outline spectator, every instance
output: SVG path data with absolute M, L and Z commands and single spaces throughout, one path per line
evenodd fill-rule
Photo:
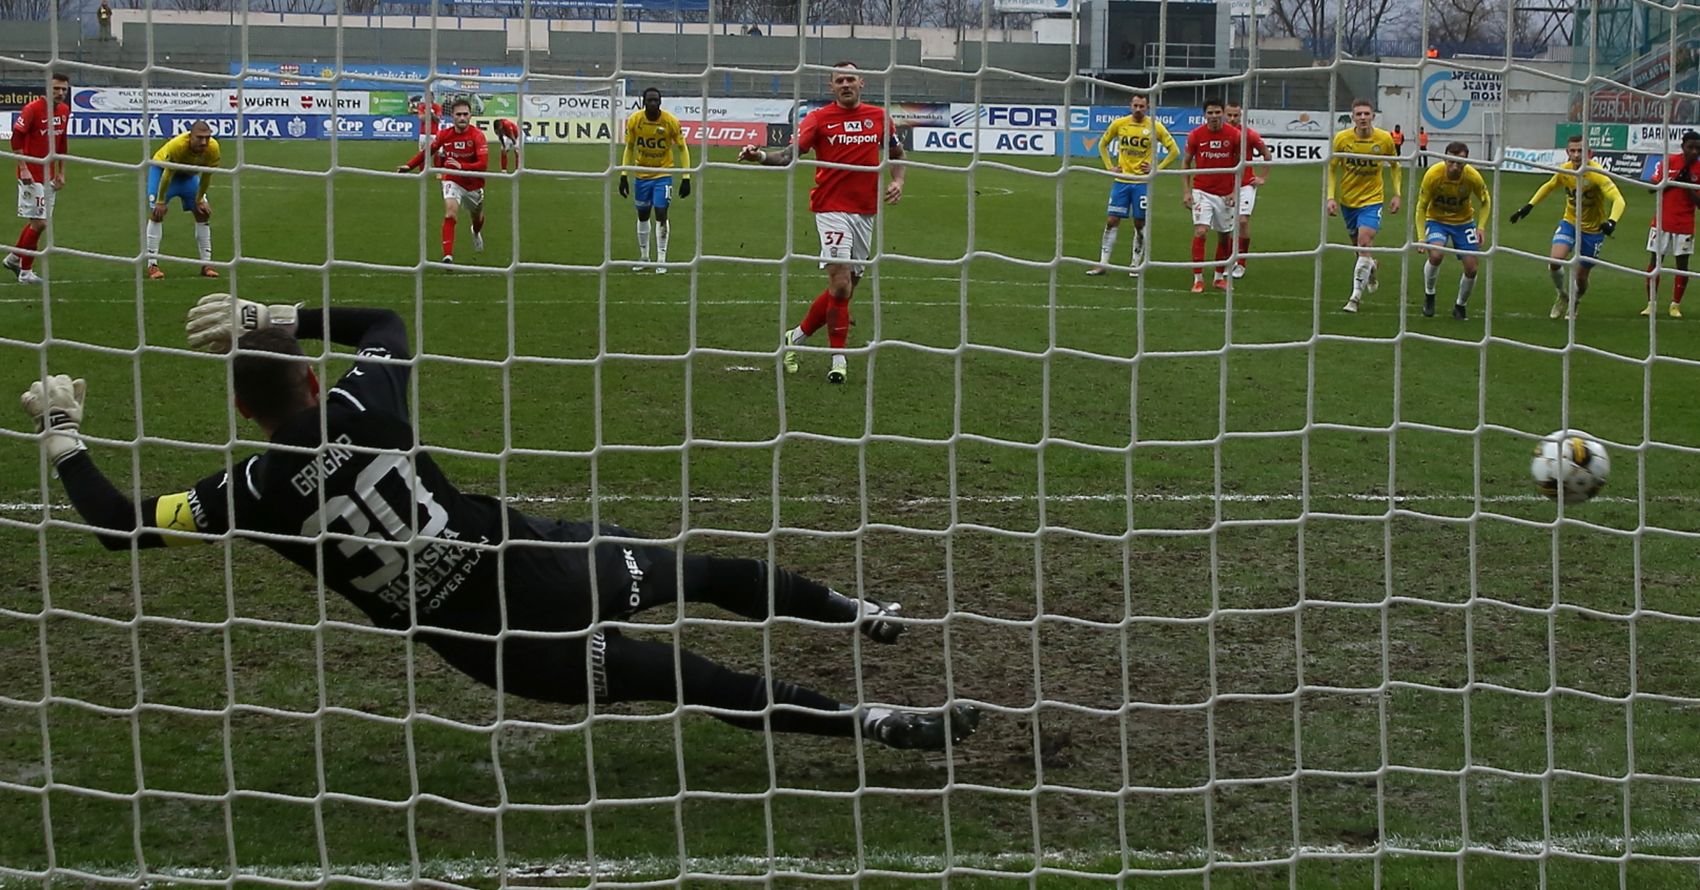
M 111 29 L 113 12 L 108 0 L 102 0 L 96 14 L 99 26 L 99 39 L 104 42 L 112 40 L 112 33 Z
M 763 33 L 759 26 L 752 24 L 748 29 L 746 33 L 749 36 L 763 36 Z

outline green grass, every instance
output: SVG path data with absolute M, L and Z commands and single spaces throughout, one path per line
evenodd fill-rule
M 250 299 L 395 307 L 419 335 L 418 424 L 463 489 L 516 496 L 530 512 L 605 519 L 709 551 L 772 557 L 837 586 L 898 598 L 922 623 L 898 650 L 857 647 L 846 633 L 684 622 L 685 645 L 846 697 L 931 706 L 952 695 L 985 701 L 993 714 L 954 762 L 812 738 L 758 736 L 654 708 L 620 708 L 587 722 L 583 710 L 504 700 L 391 638 L 361 631 L 354 610 L 254 544 L 113 556 L 31 504 L 64 502 L 13 412 L 0 425 L 0 884 L 51 866 L 112 875 L 343 875 L 495 885 L 504 862 L 529 883 L 583 884 L 591 857 L 622 881 L 769 872 L 787 886 L 868 866 L 870 887 L 936 885 L 949 864 L 966 887 L 1049 885 L 1104 882 L 1130 867 L 1151 887 L 1693 886 L 1700 841 L 1700 731 L 1694 725 L 1698 500 L 1690 449 L 1700 446 L 1696 323 L 1640 319 L 1641 281 L 1601 269 L 1576 327 L 1549 321 L 1545 264 L 1508 253 L 1491 258 L 1468 320 L 1422 319 L 1416 254 L 1383 256 L 1382 288 L 1356 317 L 1339 313 L 1352 260 L 1319 211 L 1320 169 L 1282 167 L 1259 201 L 1254 248 L 1296 255 L 1257 261 L 1231 297 L 1189 295 L 1184 267 L 1089 280 L 1077 258 L 1095 258 L 1106 184 L 1088 170 L 987 162 L 972 179 L 955 167 L 915 170 L 904 202 L 883 217 L 887 259 L 857 295 L 850 385 L 828 387 L 824 351 L 805 354 L 800 375 L 777 374 L 773 345 L 822 285 L 814 263 L 782 256 L 814 253 L 804 172 L 714 168 L 675 210 L 673 259 L 705 258 L 664 278 L 631 273 L 632 214 L 599 175 L 607 149 L 533 149 L 521 189 L 493 184 L 488 251 L 458 272 L 381 269 L 434 257 L 438 198 L 418 181 L 343 173 L 327 186 L 328 145 L 248 143 L 229 153 L 253 167 L 214 186 L 217 257 L 246 256 L 226 283 Z M 182 446 L 260 435 L 231 415 L 219 360 L 180 353 L 182 314 L 208 286 L 183 262 L 143 287 L 134 261 L 62 253 L 47 261 L 51 292 L 0 286 L 0 378 L 20 390 L 44 368 L 86 377 L 97 460 L 129 492 L 177 491 L 224 463 L 219 452 Z M 140 248 L 136 174 L 76 162 L 55 223 L 59 248 L 128 256 Z M 1558 513 L 1528 482 L 1529 438 L 1557 428 L 1568 418 L 1612 443 L 1615 471 L 1604 498 Z M 1173 179 L 1155 195 L 1155 259 L 1186 261 L 1189 236 Z M 1608 258 L 1636 267 L 1648 200 L 1639 192 Z M 407 147 L 345 144 L 343 166 L 388 170 Z M 1552 206 L 1501 242 L 1544 255 Z M 77 151 L 120 161 L 140 156 L 135 144 L 81 143 Z M 192 255 L 189 220 L 168 219 L 166 251 Z M 1536 180 L 1505 176 L 1500 206 L 1515 206 Z

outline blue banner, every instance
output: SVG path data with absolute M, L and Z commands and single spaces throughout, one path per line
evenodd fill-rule
M 458 65 L 439 65 L 435 77 L 422 65 L 374 64 L 344 63 L 337 85 L 342 90 L 408 90 L 421 87 L 429 77 L 434 91 L 444 92 L 515 91 L 524 70 L 518 67 Z M 248 71 L 242 82 L 249 87 L 285 87 L 316 86 L 329 89 L 329 81 L 339 75 L 336 66 L 327 63 L 299 61 L 292 62 L 232 62 L 229 69 L 233 75 Z
M 235 115 L 156 114 L 145 116 L 133 113 L 88 113 L 71 114 L 69 135 L 74 138 L 116 138 L 165 140 L 185 131 L 196 121 L 207 121 L 217 139 L 249 138 L 272 140 L 329 140 L 333 118 L 307 115 L 249 114 L 239 118 Z M 334 120 L 339 138 L 353 140 L 413 140 L 417 131 L 417 121 L 410 117 L 363 115 L 338 117 Z

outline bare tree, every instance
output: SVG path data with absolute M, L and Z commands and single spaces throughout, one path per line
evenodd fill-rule
M 1269 14 L 1259 20 L 1260 34 L 1297 38 L 1307 46 L 1317 58 L 1330 58 L 1333 53 L 1333 36 L 1332 19 L 1329 0 L 1273 0 Z

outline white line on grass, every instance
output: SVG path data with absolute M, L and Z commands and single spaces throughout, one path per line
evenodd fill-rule
M 952 869 L 995 871 L 1016 875 L 1033 874 L 1040 868 L 1113 874 L 1124 855 L 1133 869 L 1180 870 L 1197 868 L 1207 863 L 1280 863 L 1306 859 L 1383 859 L 1404 852 L 1430 859 L 1435 853 L 1457 856 L 1465 849 L 1459 837 L 1389 837 L 1385 845 L 1309 845 L 1279 848 L 1147 850 L 1113 848 L 954 854 L 950 856 L 869 851 L 860 859 L 782 856 L 644 856 L 597 859 L 594 864 L 580 859 L 498 861 L 486 858 L 422 860 L 419 871 L 422 877 L 456 882 L 501 879 L 667 879 L 682 876 L 757 876 L 792 877 L 857 875 L 865 870 L 941 874 Z M 1468 853 L 1526 856 L 1623 856 L 1627 839 L 1615 835 L 1579 834 L 1470 843 Z M 413 867 L 406 863 L 335 864 L 328 875 L 315 865 L 246 866 L 236 876 L 311 883 L 331 876 L 389 883 L 406 883 L 414 877 Z M 1631 850 L 1699 862 L 1700 834 L 1688 832 L 1644 832 L 1628 837 Z M 161 878 L 206 881 L 230 877 L 226 869 L 169 866 L 150 869 L 148 873 L 102 865 L 63 866 L 95 875 L 124 879 Z
M 1057 302 L 1053 308 L 1062 311 L 1222 314 L 1227 306 L 1212 294 L 1199 298 L 1186 289 L 1146 285 L 1145 293 L 1193 297 L 1193 302 L 1183 306 L 1138 306 L 1127 303 L 1108 305 Z M 748 305 L 774 306 L 779 298 L 739 299 L 665 298 L 624 299 L 600 297 L 527 299 L 516 294 L 515 303 L 529 305 L 667 305 L 729 306 Z M 1257 293 L 1239 295 L 1234 306 L 1235 313 L 1272 313 L 1294 316 L 1292 309 L 1278 309 L 1257 305 L 1267 301 L 1312 304 L 1317 297 L 1282 294 Z M 1102 291 L 1132 298 L 1134 285 L 1118 286 L 1079 281 L 1057 281 L 1057 291 Z M 1010 280 L 970 277 L 969 284 L 1000 289 L 1031 288 L 1050 289 L 1047 280 Z M 973 297 L 970 304 L 975 310 L 998 309 L 1050 310 L 1054 306 L 1048 302 L 992 302 Z M 961 300 L 915 300 L 881 294 L 881 305 L 901 307 L 961 307 Z M 961 285 L 962 277 L 883 274 L 879 278 L 884 281 Z M 283 272 L 240 272 L 240 280 L 300 280 L 303 275 L 320 274 L 321 269 Z M 391 272 L 333 271 L 336 278 L 381 278 L 415 274 L 411 269 Z M 490 306 L 490 301 L 424 297 L 425 304 Z M 593 274 L 586 270 L 514 270 L 514 277 L 534 277 L 553 274 Z M 79 304 L 104 303 L 134 305 L 133 297 L 73 297 Z M 759 274 L 760 268 L 742 272 L 697 270 L 698 277 L 741 277 Z M 1495 310 L 1496 318 L 1548 319 L 1546 314 Z M 115 278 L 101 277 L 55 280 L 63 284 L 89 284 L 114 283 Z M 33 297 L 0 297 L 0 303 L 40 303 L 40 290 Z M 610 265 L 610 290 L 625 278 Z M 1436 328 L 1448 328 L 1450 321 L 1436 323 Z M 1335 315 L 1333 309 L 1324 309 L 1324 316 Z
M 1199 503 L 1276 504 L 1304 502 L 1303 496 L 1295 493 L 1255 494 L 1225 493 L 1219 496 L 1209 493 L 1138 493 L 1132 497 L 1134 503 Z M 1471 504 L 1477 499 L 1468 494 L 1404 494 L 1391 496 L 1363 493 L 1311 494 L 1312 504 L 1344 501 L 1354 503 L 1408 505 L 1429 503 Z M 950 505 L 954 500 L 946 495 L 897 498 L 870 497 L 867 503 L 894 508 L 914 508 Z M 1043 500 L 1048 504 L 1075 503 L 1123 503 L 1129 498 L 1123 493 L 1100 493 L 1092 494 L 1047 494 Z M 1033 494 L 958 495 L 953 502 L 984 505 L 1034 503 L 1041 499 Z M 505 500 L 516 505 L 584 504 L 592 499 L 587 495 L 510 495 Z M 859 497 L 824 494 L 780 495 L 777 500 L 784 503 L 834 505 L 854 505 L 862 503 Z M 670 494 L 628 494 L 604 493 L 595 498 L 601 503 L 680 503 L 681 496 Z M 690 495 L 689 500 L 692 504 L 731 505 L 773 502 L 773 496 L 765 495 Z M 1551 504 L 1551 499 L 1535 494 L 1482 496 L 1482 504 Z M 40 503 L 20 502 L 0 502 L 0 513 L 38 512 L 46 506 Z M 1648 503 L 1694 504 L 1700 501 L 1700 497 L 1684 495 L 1662 495 L 1645 498 Z M 1595 503 L 1636 504 L 1642 502 L 1634 497 L 1595 497 Z M 69 505 L 55 504 L 58 509 Z

